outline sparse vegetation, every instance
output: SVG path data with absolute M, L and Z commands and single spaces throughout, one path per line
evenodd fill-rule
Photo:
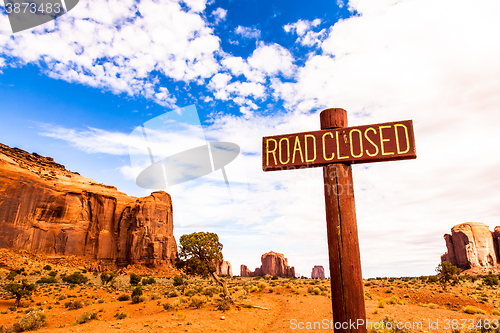
M 89 321 L 97 319 L 97 313 L 93 312 L 85 312 L 76 318 L 75 322 L 78 324 L 83 324 Z
M 83 284 L 88 282 L 88 278 L 85 276 L 80 272 L 75 272 L 71 274 L 72 275 L 62 277 L 62 281 L 71 284 Z
M 18 332 L 33 331 L 42 328 L 46 326 L 46 316 L 42 310 L 32 310 L 23 317 L 18 321 L 12 324 L 12 326 L 7 328 L 7 332 Z

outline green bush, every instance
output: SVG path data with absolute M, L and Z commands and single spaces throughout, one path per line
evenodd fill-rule
M 131 297 L 132 295 L 132 299 L 135 296 L 141 296 L 143 295 L 143 291 L 141 287 L 135 287 L 133 291 Z
M 58 276 L 57 275 L 58 273 L 56 271 L 52 271 L 47 274 L 52 277 Z
M 58 283 L 58 280 L 54 277 L 52 276 L 48 278 L 46 277 L 42 277 L 37 281 L 35 282 L 38 284 L 47 284 Z
M 42 268 L 45 270 L 51 271 L 52 269 L 53 268 L 49 265 L 47 265 Z
M 79 272 L 75 272 L 71 274 L 72 275 L 62 277 L 63 282 L 64 282 L 72 284 L 84 284 L 88 282 L 88 278 Z
M 482 282 L 484 285 L 491 286 L 495 286 L 499 284 L 499 281 L 497 277 L 492 275 L 487 275 L 489 276 L 484 277 Z
M 75 301 L 69 301 L 64 304 L 64 306 L 70 310 L 74 310 L 79 309 L 84 307 L 82 306 L 84 306 L 82 302 L 78 300 L 73 300 Z
M 151 277 L 152 278 L 143 278 L 141 282 L 142 282 L 142 285 L 154 284 L 156 283 L 155 279 Z
M 141 277 L 138 275 L 134 273 L 133 272 L 130 276 L 130 285 L 139 285 L 137 284 L 141 281 Z
M 273 276 L 271 280 L 278 280 L 278 277 L 277 276 Z
M 126 318 L 127 316 L 128 315 L 124 312 L 122 311 L 117 313 L 113 316 L 120 320 Z
M 182 277 L 177 275 L 175 277 L 174 275 L 173 282 L 173 286 L 180 286 L 184 285 L 184 281 Z
M 11 271 L 6 277 L 7 280 L 12 280 L 10 281 L 14 280 L 15 276 L 16 276 L 19 274 L 15 271 Z
M 106 285 L 107 284 L 111 282 L 112 283 L 115 278 L 116 278 L 117 274 L 112 272 L 112 273 L 107 274 L 109 273 L 103 272 L 100 277 L 102 284 Z

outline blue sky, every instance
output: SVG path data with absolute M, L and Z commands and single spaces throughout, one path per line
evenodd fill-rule
M 441 236 L 455 224 L 475 220 L 494 226 L 500 224 L 499 158 L 498 149 L 500 46 L 493 42 L 500 25 L 495 15 L 500 8 L 496 1 L 483 1 L 472 9 L 466 1 L 363 0 L 343 1 L 209 1 L 199 0 L 171 1 L 81 1 L 66 16 L 12 36 L 5 11 L 0 17 L 0 142 L 51 157 L 68 168 L 134 196 L 145 196 L 151 192 L 135 185 L 135 176 L 147 165 L 129 155 L 128 136 L 138 126 L 167 112 L 192 105 L 196 106 L 204 132 L 210 140 L 235 142 L 241 149 L 240 158 L 227 168 L 231 181 L 246 188 L 231 202 L 220 171 L 195 181 L 168 188 L 173 197 L 175 237 L 194 231 L 217 231 L 224 245 L 224 255 L 238 275 L 241 263 L 252 269 L 260 265 L 260 256 L 267 251 L 283 252 L 298 273 L 309 276 L 313 265 L 328 267 L 321 169 L 263 174 L 260 165 L 261 136 L 319 129 L 319 112 L 326 107 L 346 108 L 351 125 L 414 119 L 418 160 L 354 166 L 354 176 L 363 276 L 431 275 L 446 247 Z M 171 143 L 180 147 L 191 139 L 187 136 Z

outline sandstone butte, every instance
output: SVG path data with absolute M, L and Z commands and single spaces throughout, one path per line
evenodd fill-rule
M 325 272 L 323 266 L 317 265 L 315 265 L 312 270 L 311 277 L 312 278 L 320 278 L 324 279 L 325 277 Z
M 261 262 L 262 264 L 260 268 L 256 268 L 254 272 L 252 272 L 248 269 L 246 265 L 241 265 L 240 271 L 240 275 L 243 277 L 264 276 L 269 275 L 267 276 L 290 277 L 295 277 L 295 271 L 294 267 L 288 266 L 287 259 L 283 254 L 270 251 L 270 252 L 263 254 L 261 258 Z
M 54 162 L 52 158 L 29 153 L 17 148 L 13 148 L 0 144 L 0 247 L 58 256 L 74 255 L 123 266 L 130 264 L 138 264 L 153 267 L 173 263 L 176 253 L 176 243 L 173 233 L 172 204 L 170 195 L 163 191 L 153 192 L 150 196 L 141 198 L 132 197 L 118 191 L 115 187 L 97 183 L 93 180 L 67 170 L 63 165 Z
M 483 223 L 477 222 L 469 222 L 456 225 L 451 229 L 451 234 L 445 234 L 444 237 L 447 248 L 447 252 L 441 256 L 441 261 L 447 261 L 464 270 L 472 270 L 472 272 L 485 272 L 493 270 L 498 270 L 500 267 L 499 262 L 500 254 L 499 249 L 500 227 L 495 227 L 494 232 L 490 231 L 488 226 Z
M 233 276 L 232 269 L 232 267 L 229 261 L 224 261 L 220 263 L 219 263 L 216 268 L 216 274 L 218 275 L 222 275 Z

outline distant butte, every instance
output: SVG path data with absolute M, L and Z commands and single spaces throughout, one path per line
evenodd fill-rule
M 294 267 L 288 266 L 287 260 L 283 254 L 271 251 L 262 255 L 261 260 L 262 264 L 260 268 L 256 268 L 254 272 L 249 270 L 246 265 L 241 265 L 240 275 L 243 277 L 254 276 L 266 276 L 291 277 L 295 277 L 295 271 Z
M 494 271 L 499 269 L 499 249 L 500 227 L 496 226 L 493 233 L 486 224 L 478 222 L 469 222 L 456 225 L 451 229 L 451 234 L 445 234 L 444 237 L 447 248 L 447 252 L 441 256 L 441 261 L 447 261 L 462 269 L 477 273 L 481 272 Z
M 50 158 L 0 144 L 0 247 L 57 255 L 78 255 L 123 266 L 130 264 L 141 264 L 153 267 L 173 263 L 176 255 L 176 243 L 173 233 L 172 204 L 170 195 L 164 191 L 154 192 L 149 196 L 142 198 L 131 197 L 119 191 L 113 186 L 101 184 L 70 171 Z

